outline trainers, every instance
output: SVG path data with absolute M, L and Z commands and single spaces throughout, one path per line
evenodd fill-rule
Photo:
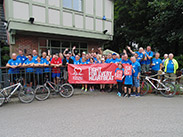
M 117 96 L 121 97 L 121 93 L 119 92 L 118 91 Z
M 90 89 L 90 93 L 91 92 L 94 90 Z
M 87 89 L 85 89 L 85 92 L 87 92 Z
M 133 97 L 137 95 L 134 93 L 131 94 L 132 98 Z
M 82 87 L 81 90 L 84 91 L 84 87 Z
M 131 97 L 131 94 L 128 94 L 128 98 Z
M 138 92 L 136 95 L 137 98 L 141 96 L 140 95 Z
M 127 97 L 127 95 L 128 94 L 124 93 L 123 97 Z
M 108 91 L 108 93 L 112 92 L 113 89 L 111 87 Z

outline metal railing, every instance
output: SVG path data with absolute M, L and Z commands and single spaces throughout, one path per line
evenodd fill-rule
M 16 83 L 16 79 L 23 78 L 22 84 L 25 86 L 27 86 L 27 84 L 32 85 L 32 88 L 36 88 L 37 85 L 43 85 L 47 78 L 48 79 L 54 82 L 54 80 L 53 76 L 58 77 L 61 79 L 67 80 L 68 76 L 67 75 L 67 68 L 64 66 L 58 68 L 48 67 L 37 67 L 33 66 L 35 67 L 21 67 L 14 69 L 13 69 L 6 67 L 0 67 L 1 72 L 0 79 L 1 79 L 0 84 L 0 89 L 3 89 L 1 88 L 6 87 L 14 83 Z

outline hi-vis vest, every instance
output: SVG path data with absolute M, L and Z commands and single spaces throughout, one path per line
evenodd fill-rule
M 174 59 L 172 59 L 172 61 L 174 65 L 174 73 L 176 73 L 176 71 L 179 67 L 178 62 Z M 167 68 L 169 61 L 169 59 L 166 59 L 164 63 L 165 68 L 165 72 L 167 72 Z

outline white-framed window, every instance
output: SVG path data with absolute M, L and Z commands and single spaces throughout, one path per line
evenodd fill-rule
M 82 11 L 82 7 L 83 3 L 82 0 L 63 0 L 63 7 L 66 8 L 72 9 L 78 11 Z

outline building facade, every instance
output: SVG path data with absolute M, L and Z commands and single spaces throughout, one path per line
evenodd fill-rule
M 50 51 L 52 55 L 53 53 L 63 52 L 67 48 L 71 49 L 74 46 L 76 46 L 78 52 L 89 51 L 93 48 L 101 47 L 105 43 L 112 40 L 113 38 L 114 1 L 112 0 L 4 0 L 4 8 L 5 18 L 8 23 L 7 27 L 9 46 L 10 44 L 10 52 L 16 52 L 20 49 L 24 50 L 25 54 L 30 54 L 34 48 L 39 51 L 39 54 L 44 51 Z

